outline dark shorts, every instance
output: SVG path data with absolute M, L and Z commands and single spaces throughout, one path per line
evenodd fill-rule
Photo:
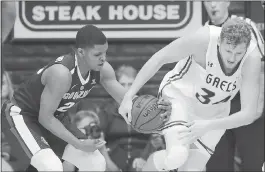
M 5 102 L 2 107 L 2 131 L 10 130 L 16 138 L 19 143 L 18 145 L 23 149 L 26 154 L 28 158 L 29 163 L 33 155 L 42 149 L 51 148 L 56 154 L 60 159 L 62 155 L 65 147 L 67 143 L 55 136 L 50 132 L 46 129 L 38 122 L 37 115 L 33 115 L 27 112 L 22 111 L 19 107 L 10 102 Z M 78 130 L 77 128 L 70 124 L 70 119 L 66 118 L 62 118 L 61 121 L 69 131 L 73 133 L 76 137 L 80 138 L 84 137 L 83 133 Z
M 10 102 L 5 102 L 2 108 L 2 127 L 3 131 L 10 129 L 11 131 L 16 137 L 19 142 L 21 147 L 30 159 L 32 156 L 42 149 L 50 148 L 45 136 L 47 133 L 43 127 L 38 123 L 37 119 L 32 118 L 27 115 L 22 115 L 22 113 L 21 109 Z
M 216 150 L 214 154 L 210 159 L 207 165 L 207 171 L 234 171 L 234 158 L 236 148 L 239 156 L 242 161 L 240 165 L 241 171 L 261 171 L 261 168 L 264 162 L 264 113 L 263 116 L 251 124 L 237 128 L 227 130 L 217 145 Z M 231 113 L 237 113 L 241 108 L 239 93 L 232 101 L 231 108 Z

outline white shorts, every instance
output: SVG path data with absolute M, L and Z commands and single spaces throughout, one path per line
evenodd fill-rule
M 159 96 L 165 98 L 171 101 L 172 105 L 172 112 L 169 120 L 162 129 L 162 134 L 166 134 L 173 126 L 180 125 L 185 125 L 185 123 L 195 120 L 204 119 L 214 119 L 224 117 L 229 115 L 230 109 L 230 102 L 226 105 L 211 107 L 202 105 L 197 103 L 197 102 L 186 96 L 178 89 L 174 88 L 174 85 L 170 84 L 167 84 L 163 81 L 159 89 Z M 226 130 L 214 130 L 208 132 L 194 143 L 193 148 L 203 149 L 204 152 L 209 155 L 212 155 L 214 151 L 217 144 L 221 138 L 225 131 Z

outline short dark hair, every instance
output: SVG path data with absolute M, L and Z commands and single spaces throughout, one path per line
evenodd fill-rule
M 100 29 L 93 25 L 86 25 L 79 29 L 76 35 L 76 48 L 83 48 L 93 46 L 97 44 L 102 45 L 106 43 L 107 41 L 107 39 L 103 32 Z

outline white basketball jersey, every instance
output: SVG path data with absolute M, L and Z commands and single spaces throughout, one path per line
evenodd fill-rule
M 186 97 L 189 102 L 191 102 L 191 107 L 197 109 L 194 111 L 203 111 L 200 113 L 212 112 L 210 113 L 219 113 L 225 109 L 228 114 L 230 109 L 230 101 L 236 94 L 240 90 L 242 80 L 241 71 L 244 62 L 248 56 L 254 49 L 256 47 L 256 43 L 252 40 L 247 51 L 235 72 L 228 76 L 224 72 L 221 65 L 217 42 L 218 42 L 218 38 L 221 32 L 221 27 L 209 26 L 210 30 L 210 40 L 207 51 L 206 56 L 206 70 L 201 66 L 193 59 L 192 55 L 178 62 L 174 69 L 166 74 L 162 83 L 160 87 L 160 91 L 167 85 L 171 85 L 172 91 L 177 92 Z M 172 94 L 173 92 L 168 95 Z M 217 114 L 210 114 L 215 115 Z

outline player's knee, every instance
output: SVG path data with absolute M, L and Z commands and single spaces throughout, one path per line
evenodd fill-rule
M 173 146 L 168 149 L 167 148 L 167 153 L 166 157 L 164 161 L 165 162 L 165 166 L 167 169 L 168 170 L 172 170 L 176 169 L 180 167 L 187 161 L 189 153 L 189 151 L 188 147 L 180 145 L 176 145 L 174 146 Z
M 60 160 L 53 151 L 49 148 L 47 149 L 43 149 L 36 153 L 31 159 L 31 165 L 32 165 L 39 171 L 63 171 L 63 169 L 62 162 Z
M 150 155 L 149 160 L 150 158 L 152 163 L 148 164 L 150 166 L 146 168 L 146 164 L 144 170 L 142 171 L 167 171 L 167 170 L 165 166 L 164 161 L 166 157 L 166 150 L 159 150 L 161 151 L 157 151 Z M 152 168 L 153 165 L 153 170 Z

